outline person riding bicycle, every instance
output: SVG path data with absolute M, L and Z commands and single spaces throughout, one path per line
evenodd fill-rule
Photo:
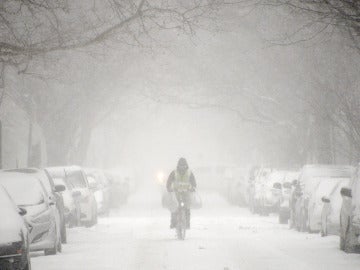
M 177 167 L 174 171 L 172 171 L 168 178 L 166 187 L 168 192 L 175 192 L 176 194 L 178 187 L 184 184 L 188 184 L 190 188 L 189 187 L 189 192 L 194 192 L 197 186 L 196 181 L 194 175 L 189 169 L 188 163 L 187 162 L 185 158 L 180 158 L 178 162 Z M 175 228 L 176 226 L 176 221 L 177 213 L 172 211 L 171 216 L 171 221 L 170 228 Z M 186 207 L 187 209 L 186 213 L 187 217 L 187 228 L 190 228 L 190 206 L 188 201 Z

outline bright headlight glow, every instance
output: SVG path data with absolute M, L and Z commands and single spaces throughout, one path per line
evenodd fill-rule
M 158 183 L 160 184 L 164 184 L 165 182 L 165 176 L 164 172 L 160 171 L 157 173 L 157 174 L 156 178 Z

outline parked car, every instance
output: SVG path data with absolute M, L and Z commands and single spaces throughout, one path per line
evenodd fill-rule
M 321 216 L 323 205 L 322 198 L 326 196 L 328 198 L 330 194 L 343 179 L 339 178 L 340 179 L 325 178 L 321 178 L 317 185 L 313 194 L 309 199 L 308 210 L 308 231 L 311 233 L 317 233 L 321 231 Z
M 349 186 L 341 188 L 342 204 L 340 214 L 340 249 L 348 253 L 359 251 L 360 247 L 359 234 L 360 236 L 360 164 L 356 167 L 355 171 L 350 180 Z
M 334 235 L 339 235 L 340 229 L 340 214 L 342 202 L 342 198 L 340 192 L 342 188 L 349 185 L 350 179 L 346 179 L 338 182 L 334 190 L 327 196 L 322 197 L 323 206 L 321 214 L 321 236 Z
M 27 213 L 24 216 L 30 232 L 30 251 L 38 251 L 43 250 L 46 255 L 52 255 L 61 250 L 61 240 L 60 229 L 57 225 L 57 212 L 53 208 L 54 202 L 50 200 L 42 183 L 36 178 L 28 174 L 16 173 L 4 173 L 6 172 L 0 174 L 0 183 L 7 191 L 17 205 L 17 206 L 25 209 Z
M 59 212 L 56 214 L 57 218 L 57 227 L 60 228 L 61 238 L 61 243 L 66 243 L 67 241 L 66 224 L 64 214 L 64 203 L 62 197 L 57 189 L 60 189 L 58 184 L 57 188 L 52 178 L 46 170 L 34 168 L 20 168 L 16 169 L 3 170 L 5 172 L 11 172 L 28 174 L 33 176 L 40 180 L 46 190 L 49 200 L 52 204 L 53 211 Z M 66 187 L 60 187 L 61 190 Z
M 0 183 L 0 215 L 2 218 L 2 222 L 0 222 L 0 269 L 29 270 L 31 269 L 31 262 L 29 252 L 30 252 L 29 235 L 28 229 L 24 220 L 21 216 L 26 215 L 26 210 L 23 208 L 18 208 L 7 192 Z
M 98 187 L 95 185 L 89 185 L 86 175 L 82 168 L 77 166 L 71 166 L 67 167 L 64 167 L 66 179 L 66 181 L 71 187 L 75 199 L 78 204 L 79 202 L 81 214 L 80 215 L 81 224 L 87 227 L 90 227 L 97 224 L 97 217 L 98 219 L 97 210 L 97 205 L 95 197 L 93 192 Z
M 261 207 L 261 194 L 263 190 L 263 186 L 268 175 L 271 171 L 271 169 L 267 168 L 257 168 L 250 174 L 252 174 L 249 179 L 248 194 L 249 192 L 249 208 L 252 213 L 260 213 Z
M 64 204 L 64 215 L 65 223 L 70 227 L 81 226 L 81 214 L 80 199 L 77 198 L 82 194 L 78 191 L 73 190 L 73 186 L 69 183 L 66 177 L 65 167 L 52 167 L 50 168 L 46 168 L 46 170 L 49 174 L 53 180 L 55 185 L 64 185 L 65 189 L 60 193 Z
M 340 178 L 350 178 L 353 168 L 350 166 L 326 165 L 305 165 L 301 171 L 299 179 L 300 185 L 302 189 L 301 195 L 296 202 L 295 210 L 294 217 L 295 215 L 296 228 L 300 231 L 309 231 L 308 209 L 309 211 L 309 201 L 312 196 L 319 181 L 323 178 L 328 178 L 336 180 Z
M 290 201 L 292 193 L 295 187 L 295 185 L 299 176 L 299 172 L 293 171 L 287 171 L 284 180 L 282 184 L 282 194 L 279 211 L 279 223 L 282 224 L 287 224 L 290 218 Z
M 87 179 L 90 185 L 95 187 L 93 191 L 97 204 L 97 213 L 100 214 L 106 214 L 109 212 L 110 208 L 110 190 L 109 183 L 108 179 L 102 171 L 97 169 L 85 169 L 85 174 L 86 172 Z
M 260 199 L 260 213 L 266 215 L 267 215 L 271 212 L 278 212 L 280 208 L 280 205 L 282 197 L 282 184 L 284 181 L 286 175 L 286 171 L 274 170 L 268 174 L 264 179 L 264 181 L 261 186 Z

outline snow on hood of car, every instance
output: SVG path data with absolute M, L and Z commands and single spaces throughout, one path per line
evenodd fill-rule
M 21 235 L 20 233 L 23 226 L 23 221 L 22 217 L 18 213 L 18 209 L 7 193 L 0 184 L 0 216 L 4 218 L 2 220 L 0 223 L 0 245 L 5 244 L 11 242 L 16 242 L 21 240 Z

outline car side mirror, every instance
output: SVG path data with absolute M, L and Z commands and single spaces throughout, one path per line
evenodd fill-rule
M 324 196 L 321 198 L 322 202 L 326 203 L 330 203 L 330 199 L 326 196 Z
M 56 185 L 55 188 L 55 192 L 62 192 L 66 190 L 65 186 L 60 184 L 61 185 Z
M 351 198 L 352 197 L 352 193 L 350 188 L 344 187 L 343 187 L 340 192 L 342 196 Z
M 27 214 L 27 210 L 23 208 L 20 207 L 18 213 L 22 216 L 26 215 Z
M 72 197 L 75 198 L 80 197 L 81 196 L 81 192 L 79 191 L 73 191 L 72 193 Z

